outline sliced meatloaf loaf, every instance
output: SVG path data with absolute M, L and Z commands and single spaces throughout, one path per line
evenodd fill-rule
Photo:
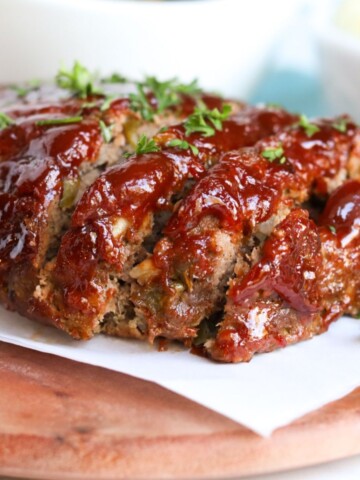
M 183 339 L 196 337 L 200 322 L 222 310 L 225 290 L 235 268 L 239 271 L 247 265 L 246 260 L 290 211 L 315 195 L 323 199 L 348 176 L 353 175 L 351 166 L 354 162 L 355 125 L 348 123 L 346 131 L 341 132 L 334 128 L 337 121 L 320 120 L 312 124 L 314 131 L 310 138 L 303 125 L 293 126 L 269 138 L 259 141 L 255 147 L 223 155 L 217 165 L 194 187 L 168 222 L 163 236 L 155 246 L 153 254 L 133 269 L 130 274 L 134 280 L 131 297 L 135 307 L 135 319 L 151 340 L 158 336 L 169 338 Z
M 345 313 L 356 315 L 360 307 L 359 253 L 360 205 L 360 137 L 358 127 L 347 117 L 312 121 L 271 106 L 254 107 L 202 93 L 194 82 L 186 86 L 175 80 L 161 82 L 151 76 L 140 82 L 126 82 L 117 74 L 97 80 L 77 62 L 71 71 L 61 70 L 57 76 L 57 87 L 30 85 L 0 89 L 0 301 L 6 306 L 36 320 L 57 326 L 79 340 L 101 333 L 153 341 L 157 338 L 177 340 L 213 359 L 226 362 L 249 361 L 256 352 L 268 351 L 324 332 L 332 321 Z
M 43 288 L 38 288 L 36 299 L 39 309 L 46 309 L 46 318 L 50 317 L 75 337 L 86 338 L 102 329 L 112 333 L 119 327 L 119 334 L 125 334 L 132 307 L 129 297 L 129 271 L 147 255 L 147 250 L 155 242 L 159 226 L 187 190 L 189 181 L 195 182 L 204 176 L 208 168 L 215 164 L 224 151 L 252 144 L 258 139 L 294 122 L 294 117 L 280 109 L 250 107 L 232 115 L 223 113 L 202 107 L 184 122 L 159 133 L 152 142 L 151 151 L 140 152 L 132 156 L 127 163 L 114 166 L 99 177 L 87 190 L 78 203 L 72 217 L 71 228 L 63 237 L 56 261 L 49 263 L 44 271 Z M 187 133 L 198 117 L 213 116 L 223 115 L 221 126 L 215 124 L 210 136 L 202 131 Z M 205 129 L 210 126 L 206 124 L 199 127 Z

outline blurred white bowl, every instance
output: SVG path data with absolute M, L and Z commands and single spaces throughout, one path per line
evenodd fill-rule
M 208 89 L 221 91 L 228 95 L 246 97 L 263 71 L 269 57 L 269 53 L 282 29 L 289 20 L 302 0 L 198 0 L 194 1 L 84 0 L 0 0 L 0 82 L 19 81 L 31 78 L 52 78 L 62 61 L 69 66 L 77 58 L 90 69 L 99 69 L 106 74 L 116 70 L 132 78 L 138 78 L 145 74 L 154 74 L 162 78 L 178 77 L 187 82 L 197 77 L 201 85 Z
M 319 49 L 319 61 L 324 91 L 329 101 L 331 109 L 331 113 L 335 114 L 344 113 L 349 113 L 358 121 L 360 121 L 360 39 L 352 34 L 339 28 L 335 22 L 336 8 L 330 8 L 327 14 L 324 22 L 324 16 L 320 24 L 318 21 L 316 26 Z

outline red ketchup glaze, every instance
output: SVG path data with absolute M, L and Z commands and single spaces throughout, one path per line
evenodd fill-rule
M 254 265 L 246 276 L 239 281 L 234 282 L 228 294 L 234 303 L 239 304 L 250 301 L 261 292 L 263 297 L 270 296 L 274 292 L 282 298 L 290 307 L 303 314 L 310 314 L 318 310 L 317 271 L 321 268 L 320 241 L 315 223 L 308 218 L 308 213 L 303 210 L 293 210 L 266 241 L 263 246 L 261 261 Z
M 355 130 L 349 125 L 347 133 L 340 133 L 327 121 L 318 122 L 319 132 L 310 139 L 302 127 L 287 129 L 274 136 L 259 142 L 256 147 L 226 154 L 221 157 L 220 162 L 211 169 L 208 175 L 195 186 L 168 223 L 165 232 L 167 238 L 160 241 L 154 249 L 153 263 L 161 271 L 158 276 L 152 277 L 144 289 L 163 288 L 165 296 L 158 324 L 165 318 L 173 318 L 175 308 L 169 298 L 178 294 L 171 287 L 172 283 L 183 276 L 187 284 L 191 284 L 192 279 L 201 280 L 206 283 L 214 272 L 214 256 L 218 255 L 216 241 L 216 232 L 227 231 L 231 239 L 237 244 L 242 235 L 249 235 L 257 224 L 267 221 L 277 212 L 280 201 L 283 207 L 292 208 L 297 201 L 303 201 L 307 199 L 312 188 L 321 195 L 327 192 L 326 180 L 334 177 L 342 167 L 346 167 L 353 144 Z M 279 271 L 266 275 L 260 267 L 260 271 L 252 272 L 258 279 L 259 286 L 254 280 L 255 289 L 261 287 L 262 282 L 269 289 L 283 295 L 287 302 L 295 307 L 303 314 L 316 311 L 317 305 L 313 298 L 304 296 L 302 272 L 292 277 L 285 264 L 295 260 L 292 252 Z M 279 147 L 283 149 L 284 162 L 279 157 L 272 162 L 262 156 L 265 149 Z M 185 325 L 190 316 L 187 311 L 183 317 L 179 306 L 178 324 Z M 240 302 L 245 298 L 240 295 L 241 286 L 234 292 L 235 301 Z M 200 228 L 200 233 L 195 229 L 205 217 L 213 221 L 208 227 L 205 221 Z M 320 193 L 318 187 L 320 178 L 325 178 Z M 313 245 L 319 245 L 316 231 Z M 312 223 L 309 229 L 309 237 L 315 227 Z M 251 290 L 246 289 L 245 297 L 251 294 Z M 299 259 L 299 265 L 294 265 L 295 272 L 301 263 Z M 306 271 L 308 275 L 313 275 L 312 271 Z M 279 245 L 279 250 L 286 247 Z M 300 232 L 293 231 L 294 236 Z M 156 315 L 150 314 L 152 320 Z M 303 269 L 308 268 L 306 262 Z
M 319 220 L 319 224 L 323 226 L 334 227 L 336 233 L 338 237 L 343 237 L 348 234 L 351 230 L 360 228 L 360 182 L 354 180 L 347 182 L 338 188 L 332 195 L 328 201 L 324 210 Z
M 137 156 L 123 165 L 113 167 L 99 177 L 89 189 L 85 192 L 72 217 L 72 226 L 77 227 L 84 225 L 97 219 L 115 214 L 124 217 L 130 221 L 134 229 L 138 228 L 142 223 L 148 211 L 153 209 L 157 206 L 161 208 L 166 203 L 171 192 L 181 188 L 185 180 L 190 176 L 197 178 L 204 173 L 205 169 L 202 163 L 195 158 L 187 151 L 177 151 L 173 148 L 166 151 L 150 153 Z
M 354 147 L 354 140 L 357 129 L 356 125 L 348 118 L 346 132 L 341 132 L 334 128 L 334 120 L 322 120 L 319 122 L 314 122 L 320 130 L 309 137 L 303 128 L 298 128 L 292 132 L 284 132 L 278 136 L 277 142 L 282 145 L 287 162 L 296 173 L 296 181 L 300 180 L 310 187 L 311 186 L 312 191 L 321 196 L 327 196 L 328 192 L 328 187 L 326 179 L 334 178 L 342 168 L 346 167 L 349 157 L 350 152 Z M 263 146 L 267 146 L 266 140 Z
M 360 182 L 350 180 L 342 185 L 330 196 L 317 226 L 309 219 L 306 210 L 295 210 L 278 226 L 264 245 L 262 259 L 242 278 L 234 281 L 229 291 L 225 319 L 216 337 L 212 351 L 212 355 L 221 360 L 232 361 L 248 361 L 255 352 L 271 350 L 310 337 L 316 332 L 321 332 L 327 329 L 330 322 L 347 312 L 353 314 L 360 308 L 359 296 L 360 290 L 360 189 Z M 259 335 L 258 326 L 252 322 L 248 312 L 257 308 L 263 309 L 264 325 L 264 332 Z M 291 308 L 293 313 L 280 314 L 282 306 Z M 279 305 L 277 298 L 281 299 L 283 303 Z M 299 323 L 310 325 L 304 328 Z M 279 229 L 285 233 L 279 234 Z M 335 227 L 330 231 L 329 226 Z M 288 333 L 289 327 L 292 334 Z
M 327 188 L 325 178 L 330 179 L 342 168 L 346 166 L 353 143 L 355 130 L 350 123 L 346 134 L 338 133 L 326 120 L 318 124 L 320 131 L 309 139 L 302 128 L 288 129 L 275 136 L 259 141 L 256 148 L 240 153 L 231 153 L 223 157 L 218 165 L 212 169 L 211 173 L 194 188 L 175 215 L 171 218 L 166 229 L 168 235 L 174 236 L 194 228 L 204 216 L 211 214 L 219 217 L 221 226 L 225 228 L 242 228 L 238 221 L 243 218 L 249 225 L 267 220 L 274 212 L 276 201 L 282 194 L 284 188 L 302 192 L 302 201 L 306 199 L 310 188 L 314 188 L 318 193 L 327 194 Z M 285 163 L 280 165 L 278 160 L 272 163 L 262 157 L 262 152 L 269 148 L 283 146 Z
M 1 222 L 0 227 L 0 262 L 2 271 L 6 270 L 13 264 L 27 259 L 33 262 L 39 249 L 41 229 L 45 227 L 47 219 L 47 209 L 54 198 L 62 192 L 63 179 L 67 177 L 76 178 L 78 166 L 84 161 L 91 161 L 97 156 L 102 140 L 97 120 L 85 117 L 82 122 L 60 126 L 38 126 L 37 121 L 72 116 L 79 112 L 81 105 L 79 101 L 72 99 L 68 101 L 55 101 L 51 104 L 47 103 L 17 105 L 6 110 L 7 115 L 14 120 L 14 124 L 0 131 L 0 180 L 1 184 L 0 203 Z
M 150 154 L 136 155 L 126 164 L 111 169 L 100 176 L 84 195 L 77 206 L 72 219 L 73 229 L 66 234 L 58 256 L 55 272 L 56 277 L 65 290 L 65 297 L 74 299 L 76 290 L 80 299 L 93 280 L 93 276 L 83 275 L 76 281 L 67 274 L 69 270 L 69 261 L 74 262 L 71 268 L 74 272 L 81 269 L 77 264 L 84 261 L 76 256 L 70 247 L 68 252 L 65 245 L 71 245 L 70 236 L 75 240 L 81 228 L 86 225 L 88 234 L 91 234 L 99 221 L 109 226 L 103 234 L 103 242 L 99 238 L 95 248 L 98 261 L 105 260 L 113 265 L 117 263 L 117 269 L 121 271 L 123 260 L 122 238 L 115 239 L 112 234 L 110 217 L 114 215 L 126 218 L 130 223 L 130 229 L 126 234 L 127 240 L 134 236 L 148 214 L 169 207 L 168 203 L 172 194 L 180 190 L 188 178 L 198 179 L 205 174 L 206 169 L 205 165 L 209 158 L 216 157 L 229 148 L 239 148 L 252 143 L 266 133 L 271 133 L 294 121 L 294 117 L 280 110 L 249 109 L 247 113 L 241 113 L 226 121 L 223 130 L 205 139 L 199 134 L 191 134 L 189 141 L 198 146 L 200 153 L 198 157 L 190 151 L 165 147 L 170 138 L 184 138 L 184 128 L 182 124 L 170 128 L 164 133 L 157 136 L 158 143 L 165 146 L 162 151 Z M 111 242 L 117 254 L 108 255 L 109 249 L 103 248 Z M 81 302 L 73 300 L 71 306 L 82 309 Z

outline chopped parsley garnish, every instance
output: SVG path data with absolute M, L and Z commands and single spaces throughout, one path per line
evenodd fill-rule
M 150 139 L 145 136 L 147 135 L 142 135 L 139 140 L 136 149 L 136 154 L 143 154 L 156 152 L 160 151 L 160 148 L 153 139 Z
M 195 95 L 201 93 L 202 90 L 198 84 L 198 80 L 194 79 L 193 81 L 188 84 L 178 83 L 177 84 L 177 80 L 174 80 L 175 84 L 175 89 L 176 89 L 178 93 L 189 95 Z
M 284 164 L 286 162 L 286 158 L 284 155 L 284 151 L 281 145 L 277 146 L 279 147 L 269 147 L 263 150 L 261 154 L 263 158 L 267 159 L 271 164 L 273 162 L 278 159 L 280 164 Z
M 85 98 L 91 95 L 96 94 L 100 94 L 103 92 L 94 86 L 95 79 L 88 69 L 76 61 L 73 66 L 72 70 L 67 70 L 64 68 L 60 69 L 56 76 L 56 81 L 57 85 L 61 88 L 70 90 L 76 95 L 81 98 Z
M 36 125 L 41 126 L 49 126 L 64 125 L 76 123 L 80 122 L 84 119 L 83 118 L 82 116 L 72 116 L 74 117 L 57 118 L 40 120 L 36 122 Z
M 310 122 L 307 116 L 306 115 L 302 115 L 301 114 L 299 122 L 295 126 L 303 128 L 307 136 L 307 137 L 311 138 L 314 134 L 320 131 L 320 128 L 316 125 Z
M 15 91 L 18 97 L 25 97 L 29 92 L 33 90 L 34 89 L 30 87 L 30 88 L 13 85 L 10 88 Z
M 172 106 L 179 104 L 181 100 L 181 94 L 193 95 L 198 93 L 201 91 L 196 80 L 195 80 L 188 84 L 179 83 L 177 79 L 173 79 L 165 81 L 160 81 L 153 76 L 149 76 L 142 82 L 137 82 L 136 85 L 137 92 L 130 95 L 131 107 L 134 111 L 139 112 L 145 120 L 152 120 L 154 115 L 164 112 L 164 110 Z M 151 104 L 147 94 L 152 94 L 156 101 L 156 105 Z
M 328 227 L 330 231 L 332 234 L 336 234 L 337 231 L 335 226 L 331 225 L 328 226 Z
M 32 79 L 24 84 L 23 86 L 13 85 L 10 86 L 11 89 L 15 91 L 18 97 L 24 97 L 29 93 L 31 92 L 39 89 L 41 84 L 40 80 L 36 79 Z
M 110 143 L 113 137 L 112 130 L 112 125 L 106 125 L 104 121 L 103 120 L 99 120 L 99 125 L 102 136 L 105 143 Z
M 222 112 L 215 108 L 211 110 L 207 108 L 204 104 L 199 104 L 201 105 L 195 108 L 193 114 L 190 115 L 185 122 L 185 132 L 186 136 L 191 134 L 197 132 L 201 134 L 205 137 L 209 137 L 214 135 L 216 130 L 222 130 L 222 122 L 228 118 L 230 114 L 231 110 L 231 106 L 226 104 L 223 105 Z
M 95 102 L 86 102 L 82 103 L 81 108 L 82 109 L 89 108 L 93 108 L 98 106 L 98 102 L 94 101 Z
M 110 76 L 102 78 L 101 81 L 101 83 L 109 83 L 114 84 L 125 83 L 128 81 L 127 78 L 120 74 L 116 72 L 115 72 L 110 75 Z
M 144 120 L 151 121 L 153 118 L 155 112 L 153 108 L 150 104 L 142 84 L 138 83 L 136 86 L 137 92 L 129 94 L 130 104 L 130 108 L 136 112 L 140 113 L 140 114 Z
M 108 110 L 111 104 L 118 96 L 116 95 L 108 95 L 104 100 L 100 108 L 101 111 L 105 111 Z
M 268 103 L 265 104 L 266 107 L 276 109 L 281 109 L 283 108 L 281 104 L 268 102 Z
M 171 147 L 175 147 L 186 150 L 189 149 L 190 149 L 193 154 L 197 156 L 199 153 L 199 151 L 197 147 L 196 146 L 189 143 L 185 140 L 177 139 L 172 139 L 174 140 L 170 140 L 166 145 L 166 146 Z
M 332 123 L 332 127 L 341 133 L 346 133 L 348 124 L 348 120 L 344 118 L 339 118 L 334 122 Z
M 13 124 L 14 123 L 12 119 L 9 116 L 2 112 L 0 112 L 0 130 L 5 128 Z

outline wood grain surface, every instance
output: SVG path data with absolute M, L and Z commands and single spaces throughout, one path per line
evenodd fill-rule
M 277 431 L 268 439 L 264 439 L 234 422 L 195 403 L 156 385 L 126 375 L 6 344 L 0 342 L 0 475 L 42 479 L 153 479 L 160 478 L 179 479 L 222 478 L 274 471 L 314 464 L 360 453 L 360 388 L 344 399 L 333 403 Z

